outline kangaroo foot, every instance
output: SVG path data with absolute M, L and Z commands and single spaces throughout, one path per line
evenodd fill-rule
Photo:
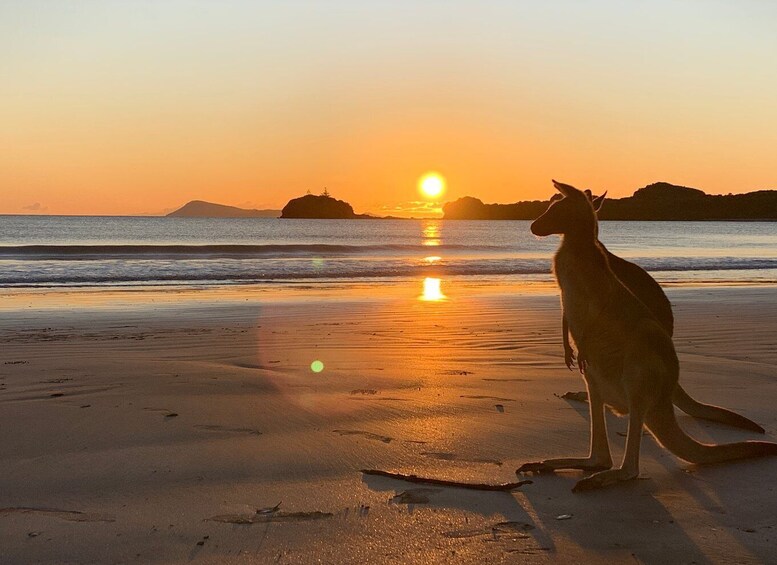
M 524 464 L 516 470 L 516 474 L 521 473 L 548 473 L 561 470 L 603 471 L 612 468 L 612 463 L 590 458 L 561 458 L 557 459 L 549 459 L 544 461 L 528 463 Z
M 620 468 L 601 471 L 596 473 L 577 482 L 571 491 L 576 492 L 582 492 L 601 489 L 618 483 L 636 479 L 639 473 L 621 468 Z

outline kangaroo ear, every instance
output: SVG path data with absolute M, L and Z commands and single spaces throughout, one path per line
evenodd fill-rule
M 601 196 L 595 197 L 592 201 L 592 205 L 593 203 L 594 210 L 598 212 L 601 208 L 606 196 L 607 192 L 606 191 Z
M 565 196 L 570 196 L 575 193 L 580 192 L 575 188 L 570 185 L 565 184 L 559 182 L 555 180 L 552 180 L 554 186 L 559 192 Z
M 585 195 L 589 201 L 592 201 L 593 198 L 592 193 L 590 189 L 585 189 L 584 192 Z

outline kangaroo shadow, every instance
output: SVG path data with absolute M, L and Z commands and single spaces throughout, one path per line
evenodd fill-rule
M 671 551 L 672 562 L 705 564 L 713 562 L 690 536 L 654 494 L 661 487 L 651 479 L 635 480 L 600 491 L 576 494 L 569 491 L 575 482 L 582 477 L 582 472 L 537 477 L 532 489 L 527 489 L 523 495 L 526 504 L 531 506 L 534 512 L 545 519 L 546 531 L 560 545 L 562 540 L 594 554 L 633 556 L 638 562 L 657 563 L 669 563 L 667 550 Z M 571 516 L 567 521 L 556 518 Z
M 777 474 L 777 458 L 762 458 L 725 462 L 709 465 L 699 465 L 687 464 L 673 457 L 655 458 L 670 475 L 670 480 L 704 512 L 709 522 L 714 522 L 716 529 L 736 542 L 743 552 L 747 552 L 757 562 L 771 562 L 774 558 L 774 531 L 773 509 L 777 507 L 777 489 L 772 486 L 771 478 Z M 712 443 L 728 443 L 752 438 L 751 434 L 711 423 L 703 423 L 687 418 L 681 425 L 701 441 Z M 649 441 L 653 449 L 660 450 L 654 441 Z
M 668 549 L 677 562 L 711 563 L 721 558 L 737 561 L 747 557 L 756 562 L 771 562 L 775 549 L 770 541 L 774 526 L 771 520 L 764 520 L 773 514 L 772 508 L 777 507 L 777 489 L 762 481 L 749 480 L 750 476 L 769 477 L 777 473 L 777 460 L 770 458 L 738 461 L 705 466 L 688 465 L 677 459 L 658 444 L 649 433 L 644 433 L 642 444 L 643 472 L 640 479 L 595 492 L 576 494 L 568 492 L 584 473 L 571 471 L 532 477 L 535 483 L 521 491 L 520 496 L 539 516 L 573 514 L 573 518 L 558 525 L 546 524 L 546 531 L 555 541 L 561 535 L 582 548 L 596 552 L 627 551 L 637 559 L 646 562 L 666 562 Z M 748 434 L 725 426 L 683 418 L 682 426 L 701 441 L 716 443 L 738 441 Z M 608 413 L 607 423 L 615 465 L 619 464 L 625 435 L 626 421 Z M 570 400 L 568 404 L 587 422 L 588 411 L 585 403 Z M 707 543 L 710 531 L 718 539 L 718 543 Z

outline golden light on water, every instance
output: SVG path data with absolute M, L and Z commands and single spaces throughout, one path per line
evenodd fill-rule
M 441 242 L 440 241 L 440 228 L 439 223 L 435 221 L 431 221 L 423 226 L 422 237 L 422 241 L 423 245 L 430 246 L 439 246 Z
M 447 298 L 442 292 L 441 287 L 441 279 L 437 278 L 428 277 L 423 280 L 423 292 L 419 298 L 424 301 L 441 301 Z
M 433 172 L 428 172 L 420 178 L 418 182 L 419 192 L 425 197 L 433 199 L 442 195 L 445 189 L 445 179 L 439 173 Z

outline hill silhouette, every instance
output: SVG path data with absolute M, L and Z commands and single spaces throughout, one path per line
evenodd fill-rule
M 764 190 L 742 194 L 709 195 L 698 189 L 675 185 L 664 182 L 657 182 L 639 189 L 631 196 L 618 199 L 606 199 L 598 215 L 602 220 L 777 220 L 777 190 Z M 536 218 L 546 210 L 549 201 L 526 201 L 509 204 L 485 204 L 477 198 L 465 197 L 443 205 L 444 219 L 530 220 Z
M 246 209 L 196 200 L 189 202 L 180 208 L 166 215 L 168 217 L 192 217 L 215 218 L 251 218 L 268 217 L 277 218 L 280 214 L 280 210 L 268 210 Z

